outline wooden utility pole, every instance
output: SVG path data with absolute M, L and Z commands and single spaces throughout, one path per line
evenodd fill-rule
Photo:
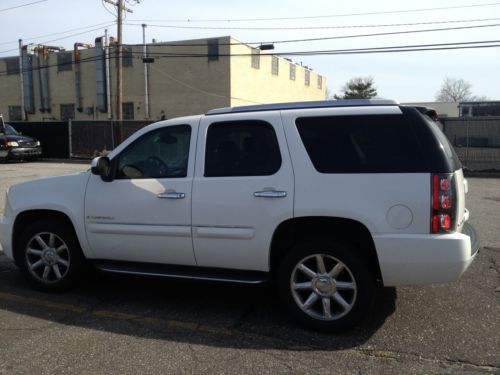
M 114 1 L 110 0 L 103 0 L 107 3 L 111 4 L 117 8 L 117 46 L 116 51 L 117 81 L 116 120 L 121 121 L 123 117 L 122 108 L 122 89 L 123 85 L 122 62 L 123 51 L 122 44 L 122 32 L 123 12 L 126 11 L 132 13 L 132 10 L 126 8 L 123 4 L 123 0 L 118 0 Z

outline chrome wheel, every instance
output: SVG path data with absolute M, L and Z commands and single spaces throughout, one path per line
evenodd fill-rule
M 67 274 L 70 268 L 70 252 L 66 243 L 56 234 L 48 232 L 43 232 L 35 235 L 29 240 L 25 249 L 25 256 L 27 267 L 31 275 L 37 280 L 47 284 L 52 284 L 61 281 Z
M 325 254 L 314 254 L 306 257 L 297 263 L 291 274 L 290 281 L 290 286 L 292 295 L 295 302 L 300 309 L 308 315 L 313 318 L 325 321 L 331 321 L 339 319 L 349 313 L 355 304 L 357 295 L 357 287 L 355 279 L 350 269 L 342 262 L 333 256 Z

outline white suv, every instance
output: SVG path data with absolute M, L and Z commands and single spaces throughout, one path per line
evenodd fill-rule
M 51 291 L 65 290 L 75 284 L 88 264 L 109 272 L 247 283 L 275 282 L 286 307 L 302 323 L 315 329 L 330 331 L 352 326 L 369 311 L 377 283 L 389 286 L 456 281 L 470 264 L 479 247 L 475 231 L 467 224 L 468 214 L 465 205 L 466 182 L 457 156 L 436 124 L 416 109 L 385 100 L 348 100 L 264 105 L 213 110 L 204 115 L 173 119 L 153 124 L 138 131 L 106 157 L 96 158 L 89 172 L 22 183 L 9 188 L 4 216 L 0 218 L 0 238 L 5 254 L 13 260 L 36 288 Z

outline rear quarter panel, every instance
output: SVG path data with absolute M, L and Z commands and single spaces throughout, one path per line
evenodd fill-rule
M 318 172 L 311 161 L 294 122 L 298 117 L 361 114 L 401 114 L 398 106 L 369 108 L 332 108 L 282 112 L 288 144 L 290 148 L 295 177 L 294 217 L 313 216 L 326 216 L 352 219 L 364 224 L 372 234 L 385 233 L 428 234 L 430 225 L 430 173 L 382 173 L 326 174 Z M 409 225 L 402 225 L 406 221 Z

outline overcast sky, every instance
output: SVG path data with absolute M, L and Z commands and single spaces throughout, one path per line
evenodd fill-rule
M 243 42 L 268 42 L 298 39 L 315 38 L 486 25 L 500 25 L 500 2 L 473 0 L 370 1 L 366 0 L 350 1 L 319 0 L 297 1 L 273 0 L 255 0 L 242 2 L 215 0 L 189 0 L 181 1 L 141 0 L 140 4 L 126 5 L 133 10 L 124 23 L 137 23 L 124 26 L 124 43 L 142 43 L 142 23 L 148 24 L 146 40 L 170 41 L 230 35 Z M 380 97 L 395 99 L 401 102 L 418 101 L 433 101 L 436 93 L 445 77 L 462 78 L 471 83 L 473 94 L 486 96 L 493 100 L 500 100 L 500 47 L 438 51 L 343 55 L 292 56 L 295 62 L 301 62 L 326 77 L 331 93 L 339 93 L 344 83 L 354 76 L 373 76 Z M 71 49 L 74 42 L 93 42 L 96 36 L 104 34 L 105 23 L 113 24 L 112 6 L 107 4 L 107 11 L 100 0 L 41 0 L 31 5 L 10 10 L 5 9 L 34 2 L 38 0 L 0 0 L 0 56 L 17 55 L 17 41 L 20 37 L 27 43 L 46 43 Z M 315 51 L 482 41 L 500 41 L 500 26 L 382 36 L 377 36 L 275 44 L 275 52 Z M 110 35 L 116 35 L 116 25 L 109 25 Z M 463 7 L 464 8 L 423 10 L 429 8 Z

